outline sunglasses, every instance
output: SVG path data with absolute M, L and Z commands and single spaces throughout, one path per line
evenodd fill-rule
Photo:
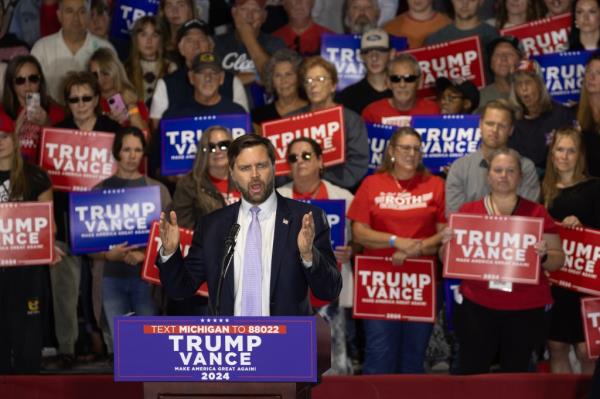
M 403 81 L 407 83 L 411 83 L 415 82 L 418 78 L 418 76 L 416 75 L 401 75 L 403 76 L 397 75 L 390 75 L 389 78 L 392 83 L 399 83 Z
M 76 104 L 80 102 L 80 101 L 84 103 L 88 103 L 92 101 L 94 97 L 92 96 L 83 96 L 81 97 L 70 97 L 68 98 L 68 102 L 71 104 Z
M 40 82 L 40 75 L 36 74 L 33 74 L 26 77 L 16 77 L 15 80 L 15 84 L 19 86 L 24 84 L 28 81 L 30 82 L 28 83 L 36 84 Z
M 203 149 L 205 153 L 206 152 L 215 153 L 218 149 L 221 151 L 227 151 L 228 147 L 230 146 L 231 142 L 230 140 L 224 140 L 226 141 L 221 141 L 217 143 L 209 143 L 208 146 Z
M 287 159 L 289 163 L 293 164 L 294 163 L 295 163 L 301 158 L 306 161 L 308 161 L 312 159 L 313 153 L 309 152 L 303 152 L 299 155 L 293 154 L 288 155 Z

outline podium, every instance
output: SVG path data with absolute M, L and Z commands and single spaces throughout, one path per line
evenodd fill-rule
M 182 399 L 209 398 L 246 399 L 250 398 L 291 399 L 299 398 L 306 399 L 311 398 L 311 388 L 319 383 L 323 373 L 329 369 L 331 364 L 331 337 L 330 326 L 317 314 L 314 321 L 316 332 L 316 372 L 317 382 L 308 382 L 299 378 L 299 382 L 266 382 L 264 375 L 254 382 L 250 374 L 243 382 L 235 381 L 182 381 L 170 382 L 162 381 L 144 382 L 143 386 L 145 399 Z M 267 360 L 275 366 L 281 361 L 276 353 Z M 315 344 L 313 332 L 306 338 Z M 283 381 L 294 380 L 289 378 Z

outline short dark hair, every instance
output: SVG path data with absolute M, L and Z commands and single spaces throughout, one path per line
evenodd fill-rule
M 270 140 L 264 137 L 251 133 L 253 134 L 246 134 L 242 135 L 234 140 L 229 147 L 227 152 L 230 170 L 231 168 L 232 170 L 236 159 L 242 150 L 248 148 L 261 145 L 265 147 L 272 164 L 275 165 L 275 149 L 273 145 Z
M 143 153 L 146 154 L 147 142 L 144 134 L 139 128 L 131 126 L 132 127 L 124 127 L 118 130 L 116 133 L 115 139 L 113 143 L 112 151 L 114 158 L 120 162 L 119 155 L 123 145 L 123 140 L 125 136 L 131 135 L 138 138 L 142 142 Z
M 68 108 L 69 103 L 68 100 L 70 96 L 71 89 L 76 86 L 86 86 L 90 87 L 92 91 L 94 96 L 100 96 L 100 87 L 95 75 L 90 72 L 86 71 L 72 71 L 68 72 L 62 83 L 63 87 L 63 97 L 65 106 Z M 100 107 L 100 102 L 98 102 L 98 106 L 96 108 L 96 114 L 99 115 L 101 110 Z
M 309 137 L 302 136 L 294 139 L 289 143 L 286 150 L 286 154 L 290 155 L 289 154 L 289 153 L 293 145 L 299 142 L 304 142 L 309 144 L 312 148 L 314 153 L 316 154 L 317 158 L 321 158 L 322 154 L 322 149 L 318 142 L 315 140 Z

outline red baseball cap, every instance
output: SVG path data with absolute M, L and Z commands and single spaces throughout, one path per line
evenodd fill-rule
M 253 0 L 262 8 L 264 8 L 266 5 L 266 0 Z M 235 2 L 235 6 L 240 6 L 251 0 L 236 0 Z
M 11 134 L 13 134 L 15 130 L 15 124 L 13 120 L 4 112 L 0 112 L 0 133 Z

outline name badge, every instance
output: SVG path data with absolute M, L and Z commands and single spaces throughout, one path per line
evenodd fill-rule
M 506 292 L 512 292 L 513 288 L 513 286 L 512 282 L 506 282 L 497 280 L 495 281 L 489 281 L 488 287 L 489 289 L 498 290 Z

